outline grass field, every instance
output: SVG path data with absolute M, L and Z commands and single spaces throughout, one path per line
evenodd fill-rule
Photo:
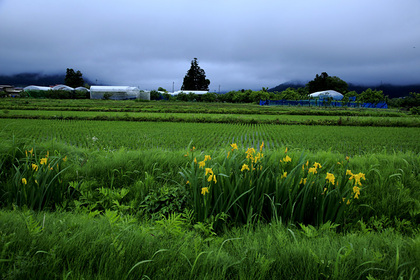
M 189 279 L 417 279 L 420 275 L 420 154 L 418 117 L 394 110 L 365 110 L 313 108 L 266 107 L 238 104 L 210 104 L 151 102 L 126 102 L 79 100 L 44 100 L 18 99 L 0 101 L 0 153 L 0 274 L 3 279 Z M 288 120 L 294 124 L 272 124 L 267 121 Z M 347 126 L 337 122 L 349 120 Z M 310 120 L 312 125 L 303 125 Z

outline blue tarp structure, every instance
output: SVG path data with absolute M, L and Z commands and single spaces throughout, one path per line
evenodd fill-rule
M 317 106 L 340 107 L 356 107 L 371 108 L 388 109 L 386 102 L 380 102 L 376 104 L 372 103 L 345 102 L 331 101 L 331 102 L 323 100 L 297 100 L 299 101 L 291 100 L 260 100 L 260 105 L 276 105 L 299 106 Z

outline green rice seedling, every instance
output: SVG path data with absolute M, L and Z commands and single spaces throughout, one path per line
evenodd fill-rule
M 34 141 L 39 145 L 50 143 L 53 139 L 68 146 L 83 148 L 90 151 L 110 151 L 117 150 L 123 147 L 127 150 L 139 150 L 162 149 L 169 151 L 184 149 L 191 140 L 202 149 L 211 150 L 220 149 L 231 143 L 236 143 L 242 147 L 257 147 L 264 141 L 266 150 L 274 151 L 286 146 L 314 152 L 328 150 L 346 155 L 361 155 L 375 153 L 391 154 L 395 152 L 412 152 L 417 154 L 420 150 L 417 141 L 420 135 L 418 128 L 402 127 L 354 127 L 332 126 L 284 125 L 224 123 L 179 123 L 155 122 L 103 121 L 80 121 L 13 119 L 3 119 L 0 125 L 3 139 L 11 139 L 14 135 L 18 138 L 29 138 L 28 141 Z

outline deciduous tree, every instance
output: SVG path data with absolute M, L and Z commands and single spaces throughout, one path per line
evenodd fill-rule
M 308 88 L 309 93 L 310 93 L 327 90 L 334 90 L 343 93 L 347 92 L 348 88 L 348 84 L 346 82 L 335 76 L 330 76 L 325 72 L 324 72 L 320 75 L 316 74 L 316 75 L 315 79 L 307 83 L 306 87 Z
M 83 86 L 84 85 L 84 81 L 82 77 L 82 73 L 78 70 L 76 73 L 73 69 L 67 67 L 65 81 L 65 85 L 69 86 L 74 88 Z

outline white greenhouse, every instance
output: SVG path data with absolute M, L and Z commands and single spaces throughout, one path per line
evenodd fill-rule
M 88 88 L 84 87 L 78 87 L 74 89 L 77 91 L 89 92 L 90 90 Z
M 137 87 L 121 86 L 91 86 L 90 91 L 90 99 L 103 99 L 120 100 L 135 99 L 139 98 L 146 99 L 147 95 L 140 91 Z M 150 100 L 150 92 L 147 99 Z
M 332 90 L 325 90 L 327 91 L 322 91 L 311 93 L 309 96 L 312 98 L 324 99 L 331 98 L 334 100 L 342 100 L 344 96 L 340 93 L 336 91 Z
M 52 90 L 61 90 L 70 91 L 74 91 L 74 88 L 70 87 L 66 85 L 60 85 L 62 84 L 58 85 L 57 85 L 52 88 Z
M 210 91 L 206 91 L 192 90 L 179 90 L 181 91 L 176 91 L 171 94 L 176 95 L 180 94 L 178 93 L 183 93 L 187 94 L 192 93 L 198 95 L 202 95 L 207 93 Z
M 40 86 L 30 85 L 32 86 L 28 86 L 22 89 L 25 91 L 47 91 L 53 89 L 50 87 Z

